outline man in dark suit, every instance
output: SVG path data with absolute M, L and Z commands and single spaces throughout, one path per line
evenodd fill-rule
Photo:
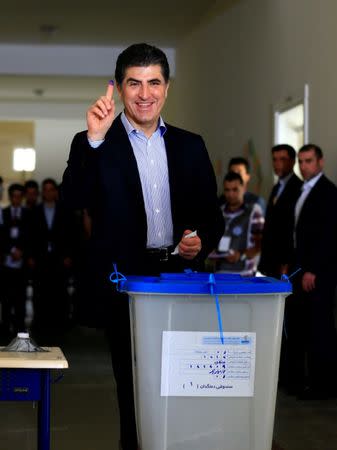
M 273 187 L 270 195 L 268 201 L 261 247 L 261 255 L 259 265 L 259 271 L 265 275 L 279 279 L 282 274 L 289 274 L 289 270 L 293 270 L 294 260 L 294 247 L 293 243 L 294 225 L 294 208 L 301 191 L 302 182 L 295 174 L 293 170 L 296 158 L 296 152 L 292 146 L 285 144 L 275 145 L 271 150 L 272 156 L 272 163 L 275 175 L 278 176 L 278 181 Z M 279 385 L 289 389 L 290 378 L 286 368 L 286 363 L 288 344 L 287 334 L 284 330 L 282 338 L 279 374 Z M 287 325 L 287 306 L 285 312 L 285 328 Z
M 275 145 L 271 150 L 272 154 L 272 162 L 275 175 L 278 176 L 278 181 L 274 186 L 269 197 L 267 207 L 261 249 L 261 255 L 259 265 L 259 269 L 263 274 L 277 278 L 284 274 L 288 273 L 290 265 L 293 265 L 293 241 L 294 219 L 294 208 L 301 191 L 302 182 L 293 171 L 296 158 L 296 152 L 292 146 L 285 144 Z
M 32 209 L 30 224 L 30 232 L 29 257 L 34 268 L 34 310 L 33 335 L 38 343 L 42 345 L 58 345 L 67 322 L 69 311 L 69 306 L 66 288 L 67 284 L 67 279 L 72 270 L 73 252 L 75 238 L 74 227 L 71 214 L 66 213 L 58 201 L 58 186 L 54 179 L 48 178 L 42 181 L 42 202 Z
M 15 183 L 9 186 L 8 192 L 10 205 L 3 210 L 3 223 L 1 233 L 1 250 L 3 261 L 1 294 L 4 335 L 7 339 L 11 336 L 15 335 L 18 331 L 25 331 L 25 325 L 24 323 L 25 315 L 25 253 L 27 241 L 27 229 L 28 211 L 22 205 L 24 189 L 21 184 Z
M 323 152 L 317 145 L 309 144 L 301 148 L 298 155 L 300 170 L 304 180 L 301 194 L 295 206 L 295 264 L 303 269 L 294 281 L 294 295 L 290 297 L 287 305 L 288 311 L 289 370 L 295 387 L 299 389 L 299 398 L 306 399 L 325 398 L 336 394 L 337 356 L 337 341 L 333 310 L 335 289 L 337 281 L 337 188 L 323 173 Z
M 166 124 L 160 116 L 169 89 L 169 68 L 165 54 L 160 50 L 146 44 L 135 44 L 123 51 L 117 59 L 115 76 L 118 92 L 125 108 L 122 114 L 114 119 L 113 82 L 109 83 L 107 92 L 90 107 L 87 114 L 88 131 L 75 135 L 63 181 L 63 199 L 70 206 L 87 211 L 91 219 L 91 232 L 88 280 L 92 283 L 85 290 L 90 293 L 86 318 L 93 325 L 107 328 L 119 401 L 121 430 L 121 443 L 123 450 L 136 450 L 138 446 L 134 412 L 129 313 L 126 295 L 116 294 L 108 280 L 114 262 L 118 264 L 118 270 L 125 274 L 156 274 L 169 271 L 180 271 L 186 268 L 203 268 L 203 261 L 219 240 L 223 231 L 223 220 L 217 204 L 215 176 L 202 137 Z M 185 236 L 196 231 L 190 238 Z
M 24 190 L 25 204 L 26 208 L 30 209 L 30 210 L 34 209 L 37 205 L 39 200 L 39 186 L 36 180 L 30 179 L 32 180 L 27 180 L 24 185 Z

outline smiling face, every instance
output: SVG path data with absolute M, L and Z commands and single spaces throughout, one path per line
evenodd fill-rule
M 160 65 L 151 65 L 146 67 L 130 67 L 126 70 L 124 78 L 121 85 L 117 85 L 118 92 L 125 107 L 125 113 L 130 123 L 138 129 L 142 130 L 149 138 L 156 129 L 158 124 L 158 120 L 166 99 L 169 85 L 163 77 Z

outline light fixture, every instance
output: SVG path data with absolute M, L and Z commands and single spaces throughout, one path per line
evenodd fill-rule
M 32 148 L 15 148 L 13 154 L 13 167 L 14 171 L 28 172 L 32 172 L 35 170 L 36 160 L 36 153 L 34 149 Z

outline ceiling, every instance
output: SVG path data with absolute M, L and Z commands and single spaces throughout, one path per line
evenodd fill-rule
M 160 3 L 154 0 L 141 1 L 133 0 L 122 1 L 110 0 L 101 0 L 97 3 L 87 0 L 77 1 L 59 0 L 55 2 L 48 2 L 40 0 L 33 0 L 29 2 L 22 1 L 4 1 L 1 6 L 0 25 L 0 43 L 41 44 L 103 45 L 116 46 L 127 45 L 134 42 L 147 42 L 154 43 L 159 46 L 173 47 L 188 33 L 203 20 L 227 7 L 231 0 L 172 0 Z
M 236 0 L 172 0 L 160 3 L 154 0 L 141 1 L 131 0 L 124 1 L 102 0 L 98 3 L 87 0 L 60 0 L 56 2 L 15 0 L 2 2 L 0 17 L 0 46 L 10 44 L 55 45 L 68 45 L 125 47 L 134 42 L 148 42 L 160 47 L 175 48 L 179 42 L 194 29 L 231 6 Z M 78 102 L 95 99 L 102 88 L 102 78 L 94 77 L 80 81 L 78 77 L 42 76 L 28 76 L 7 74 L 0 76 L 0 101 L 28 102 L 55 101 Z

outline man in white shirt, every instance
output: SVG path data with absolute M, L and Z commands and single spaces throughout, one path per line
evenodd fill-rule
M 115 76 L 117 91 L 124 105 L 124 112 L 116 117 L 113 97 L 114 83 L 110 82 L 106 92 L 87 111 L 88 130 L 77 134 L 73 140 L 67 168 L 63 176 L 62 191 L 63 200 L 72 208 L 86 210 L 91 219 L 90 253 L 88 269 L 86 296 L 81 297 L 82 323 L 97 327 L 106 327 L 117 386 L 120 414 L 121 444 L 123 450 L 138 450 L 138 445 L 134 414 L 134 409 L 129 310 L 127 297 L 113 292 L 113 286 L 108 281 L 114 263 L 118 263 L 118 270 L 124 274 L 156 275 L 161 272 L 177 272 L 187 268 L 201 268 L 204 260 L 220 239 L 223 228 L 222 216 L 217 204 L 215 176 L 203 139 L 197 135 L 169 125 L 161 118 L 161 111 L 165 103 L 169 88 L 169 68 L 166 56 L 161 50 L 147 44 L 133 44 L 117 57 Z
M 286 309 L 286 325 L 288 333 L 288 372 L 292 378 L 293 388 L 297 389 L 300 399 L 315 399 L 330 397 L 336 395 L 337 353 L 337 339 L 333 311 L 337 274 L 337 188 L 323 173 L 324 162 L 322 150 L 317 145 L 309 144 L 302 147 L 298 154 L 300 170 L 304 181 L 301 194 L 295 206 L 295 222 L 294 237 L 296 268 L 301 267 L 301 272 L 294 279 L 294 295 L 289 298 Z

